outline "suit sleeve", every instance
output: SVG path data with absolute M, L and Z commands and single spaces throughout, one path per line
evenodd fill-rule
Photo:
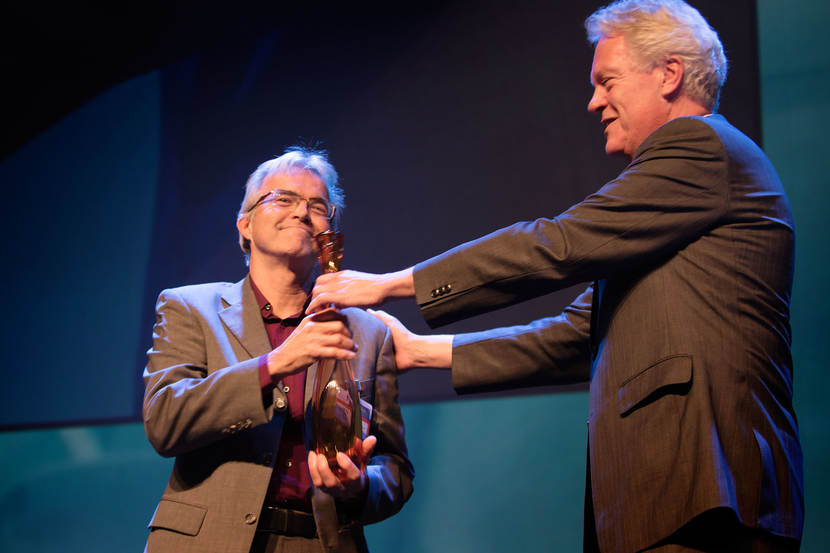
M 382 323 L 379 332 L 383 333 L 383 341 L 378 354 L 375 367 L 374 416 L 371 431 L 378 439 L 374 452 L 367 465 L 367 474 L 369 478 L 369 486 L 366 500 L 360 516 L 360 523 L 365 524 L 377 522 L 389 517 L 400 511 L 413 492 L 414 469 L 409 459 L 404 436 L 404 426 L 398 399 L 397 371 L 391 334 Z
M 165 290 L 160 294 L 156 307 L 156 321 L 153 331 L 153 346 L 148 352 L 148 363 L 144 371 L 145 391 L 143 406 L 144 425 L 149 440 L 155 449 L 164 456 L 176 456 L 204 446 L 250 427 L 267 423 L 273 414 L 273 406 L 263 404 L 259 378 L 257 358 L 209 372 L 204 330 L 184 299 L 173 290 Z
M 713 130 L 698 118 L 679 118 L 661 127 L 646 140 L 631 163 L 619 176 L 585 199 L 554 218 L 517 223 L 416 265 L 414 275 L 417 301 L 427 322 L 434 327 L 526 300 L 581 282 L 589 282 L 613 276 L 615 271 L 655 262 L 675 253 L 713 227 L 726 212 L 728 199 L 727 158 L 722 144 Z
M 540 319 L 528 325 L 501 328 L 480 332 L 455 335 L 453 342 L 452 383 L 458 394 L 497 391 L 525 387 L 567 384 L 588 381 L 590 377 L 591 339 L 590 333 L 593 286 L 589 287 L 558 316 Z

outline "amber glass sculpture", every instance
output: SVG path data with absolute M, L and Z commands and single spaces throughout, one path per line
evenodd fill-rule
M 339 466 L 336 461 L 336 452 L 342 452 L 348 455 L 359 468 L 363 469 L 361 411 L 358 386 L 348 360 L 323 359 L 318 362 L 317 370 L 314 380 L 311 406 L 312 414 L 312 438 L 315 451 L 326 456 L 334 473 L 339 475 Z M 339 271 L 343 249 L 343 235 L 332 231 L 327 231 L 315 237 L 319 249 L 320 263 L 323 274 Z

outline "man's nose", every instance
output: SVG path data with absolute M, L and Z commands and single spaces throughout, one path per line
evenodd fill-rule
M 294 214 L 303 219 L 310 219 L 309 200 L 305 199 L 298 199 L 298 200 L 294 208 Z
M 587 108 L 589 112 L 597 113 L 601 111 L 605 104 L 605 100 L 604 95 L 599 90 L 595 88 L 593 94 L 588 103 Z

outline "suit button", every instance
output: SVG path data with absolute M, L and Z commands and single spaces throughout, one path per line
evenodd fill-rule
M 251 525 L 256 523 L 257 521 L 257 515 L 253 513 L 249 513 L 245 515 L 244 519 L 245 523 Z
M 263 454 L 262 461 L 264 465 L 269 465 L 272 463 L 273 459 L 273 453 L 269 452 L 267 452 Z
M 276 408 L 280 410 L 284 409 L 286 405 L 286 401 L 282 398 L 278 398 L 275 402 L 275 404 Z

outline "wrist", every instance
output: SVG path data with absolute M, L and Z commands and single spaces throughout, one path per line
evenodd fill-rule
M 414 297 L 415 293 L 413 274 L 413 267 L 384 275 L 384 282 L 383 291 L 386 299 L 402 299 Z
M 285 371 L 282 363 L 276 349 L 269 352 L 266 356 L 266 367 L 269 374 L 272 378 L 274 378 L 284 373 Z
M 435 335 L 419 336 L 414 358 L 414 366 L 425 368 L 442 369 L 451 369 L 452 363 L 452 343 L 453 335 L 445 334 L 447 335 Z

